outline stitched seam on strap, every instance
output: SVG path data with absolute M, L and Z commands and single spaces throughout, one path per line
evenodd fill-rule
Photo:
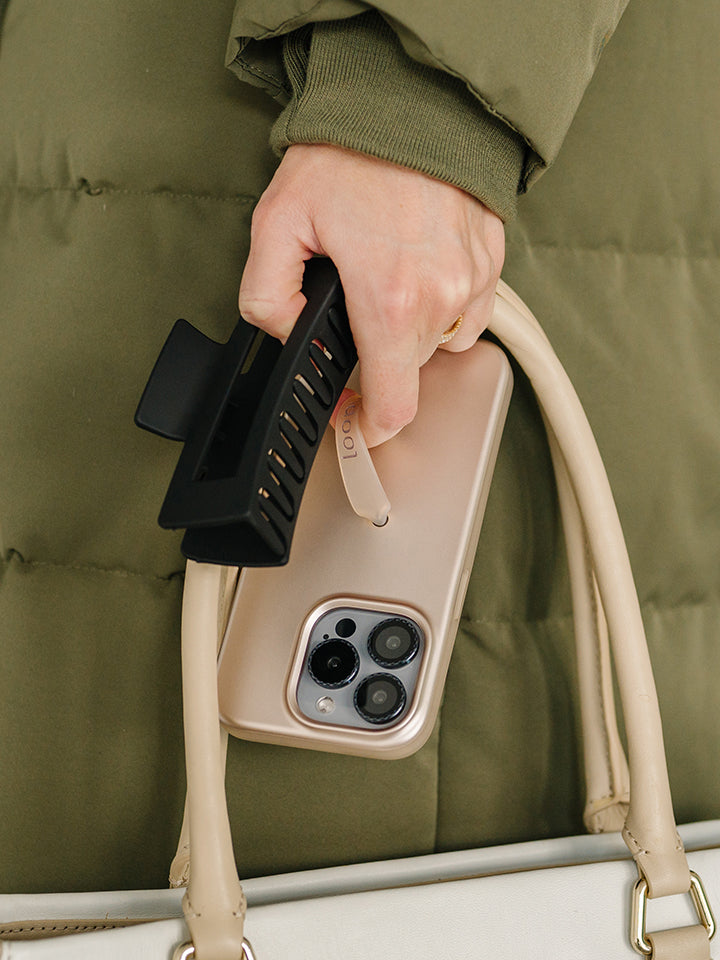
M 112 921 L 103 922 L 99 920 L 97 923 L 69 924 L 55 924 L 51 925 L 43 924 L 21 924 L 15 927 L 3 925 L 0 929 L 0 936 L 15 936 L 23 934 L 38 934 L 47 933 L 61 934 L 67 932 L 85 932 L 99 930 L 111 929 L 120 925 Z
M 168 916 L 161 918 L 109 918 L 105 920 L 47 921 L 19 921 L 0 925 L 0 939 L 7 945 L 14 942 L 47 940 L 87 932 L 97 932 L 143 925 L 158 919 L 174 919 Z
M 435 804 L 435 819 L 433 837 L 433 851 L 438 852 L 438 839 L 440 828 L 440 819 L 441 779 L 442 747 L 443 713 L 444 697 L 436 719 L 437 728 L 436 767 Z
M 649 855 L 649 851 L 643 848 L 637 839 L 626 826 L 624 833 L 625 837 L 631 841 L 635 848 L 633 856 L 640 855 Z
M 597 690 L 602 718 L 602 734 L 607 776 L 610 795 L 614 795 L 615 791 L 614 774 L 611 761 L 608 728 L 608 723 L 602 678 L 602 660 L 601 641 L 598 620 L 599 611 L 596 596 L 592 562 L 589 546 L 586 538 L 584 538 L 584 549 L 586 564 L 587 581 L 592 611 L 592 623 Z
M 651 852 L 642 848 L 639 842 L 628 828 L 626 827 L 624 831 L 624 835 L 631 840 L 633 844 L 637 847 L 636 853 L 644 855 L 651 856 Z M 675 832 L 675 851 L 680 852 L 684 852 L 684 846 L 678 832 Z

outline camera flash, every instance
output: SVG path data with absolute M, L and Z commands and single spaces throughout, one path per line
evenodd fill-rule
M 316 706 L 318 711 L 323 714 L 329 714 L 333 712 L 335 708 L 335 702 L 330 696 L 323 696 L 317 701 Z

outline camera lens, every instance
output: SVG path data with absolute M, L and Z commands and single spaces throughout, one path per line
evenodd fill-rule
M 376 724 L 385 724 L 396 718 L 404 709 L 406 702 L 406 694 L 404 686 L 397 677 L 385 674 L 376 674 L 365 679 L 357 688 L 354 699 L 357 711 L 367 721 Z
M 331 639 L 319 644 L 314 650 L 309 658 L 308 667 L 310 674 L 317 683 L 325 687 L 334 688 L 345 686 L 355 677 L 359 667 L 359 656 L 354 646 L 346 640 L 340 639 Z
M 339 637 L 346 638 L 350 637 L 356 631 L 356 625 L 355 621 L 349 618 L 342 618 L 337 623 L 335 627 L 335 631 Z
M 376 626 L 370 635 L 368 642 L 368 650 L 373 659 L 382 666 L 390 668 L 402 666 L 411 661 L 419 649 L 419 635 L 417 629 L 410 621 L 398 618 L 383 621 Z

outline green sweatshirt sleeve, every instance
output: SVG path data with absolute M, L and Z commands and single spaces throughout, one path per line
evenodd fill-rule
M 507 221 L 514 215 L 517 195 L 521 190 L 526 148 L 520 136 L 486 110 L 459 79 L 409 58 L 394 32 L 380 15 L 372 11 L 349 19 L 309 25 L 286 35 L 283 40 L 283 61 L 291 92 L 289 101 L 272 130 L 271 145 L 279 154 L 292 143 L 333 143 L 415 169 L 467 191 Z
M 291 95 L 284 63 L 284 36 L 306 25 L 349 20 L 372 9 L 383 16 L 411 60 L 460 80 L 483 108 L 521 136 L 528 149 L 522 181 L 523 187 L 535 181 L 556 157 L 566 133 L 603 50 L 623 12 L 627 0 L 556 0 L 484 2 L 473 0 L 374 0 L 371 6 L 363 0 L 236 0 L 226 54 L 226 65 L 245 82 L 255 84 L 284 105 Z

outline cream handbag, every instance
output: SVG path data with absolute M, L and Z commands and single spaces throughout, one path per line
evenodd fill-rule
M 534 386 L 545 420 L 557 478 L 570 566 L 581 691 L 587 791 L 585 825 L 599 835 L 550 840 L 372 864 L 354 865 L 240 883 L 234 860 L 224 792 L 224 738 L 217 720 L 216 647 L 234 577 L 228 568 L 189 562 L 183 604 L 183 686 L 188 794 L 186 827 L 172 871 L 176 884 L 187 880 L 186 890 L 0 897 L 0 960 L 85 958 L 163 960 L 315 960 L 319 957 L 365 960 L 369 957 L 421 960 L 519 957 L 600 960 L 633 956 L 634 951 L 659 960 L 708 960 L 715 924 L 710 904 L 720 902 L 720 820 L 675 829 L 658 705 L 637 597 L 617 513 L 594 439 L 572 385 L 534 318 L 515 294 L 501 283 L 490 328 L 520 363 Z M 620 694 L 628 744 L 626 764 L 615 721 L 610 649 Z

